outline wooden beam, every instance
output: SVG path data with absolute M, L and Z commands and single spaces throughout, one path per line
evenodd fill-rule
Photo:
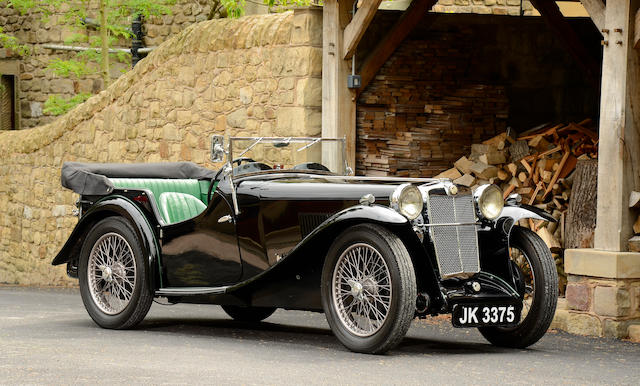
M 543 18 L 573 57 L 582 68 L 594 87 L 600 87 L 600 64 L 588 51 L 580 38 L 562 14 L 555 0 L 531 0 L 532 5 L 538 10 Z
M 584 7 L 597 28 L 601 34 L 605 24 L 605 5 L 603 0 L 581 0 L 581 2 Z
M 636 13 L 635 20 L 635 29 L 634 48 L 636 49 L 640 49 L 640 11 L 639 9 Z
M 344 28 L 348 24 L 349 14 L 352 8 L 353 0 L 325 0 L 323 7 L 323 42 L 322 97 L 322 137 L 329 137 L 346 138 L 346 162 L 355 171 L 355 152 L 356 130 L 355 107 L 355 92 L 347 88 L 347 77 L 351 70 L 349 61 L 342 60 Z M 339 170 L 344 163 L 341 150 L 330 144 L 323 145 L 322 154 L 323 163 L 332 170 Z
M 633 234 L 634 213 L 628 208 L 630 193 L 640 187 L 640 112 L 640 52 L 633 49 L 635 15 L 640 6 L 640 0 L 607 0 L 605 22 L 605 28 L 609 30 L 609 44 L 603 47 L 603 59 L 599 137 L 597 197 L 597 222 L 594 245 L 596 249 L 611 251 L 627 251 L 628 241 Z
M 350 59 L 354 54 L 360 41 L 374 17 L 382 0 L 368 0 L 358 9 L 350 23 L 347 26 L 344 31 L 343 43 L 344 42 L 343 56 L 345 60 Z
M 379 70 L 402 42 L 409 34 L 423 19 L 427 13 L 438 0 L 414 0 L 409 7 L 395 24 L 390 31 L 368 56 L 365 60 L 361 68 L 360 73 L 362 80 L 362 85 L 358 90 L 359 95 L 373 79 Z M 436 20 L 434 14 L 432 20 Z

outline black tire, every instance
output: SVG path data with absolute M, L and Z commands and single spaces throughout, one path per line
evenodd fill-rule
M 417 292 L 415 273 L 410 255 L 401 240 L 395 235 L 381 226 L 370 224 L 351 226 L 338 236 L 330 248 L 323 269 L 321 283 L 322 304 L 329 325 L 334 334 L 343 345 L 354 352 L 374 354 L 381 354 L 395 347 L 404 338 L 414 316 Z M 334 277 L 337 273 L 336 267 L 342 255 L 347 254 L 350 249 L 358 246 L 373 247 L 383 259 L 387 269 L 385 277 L 389 277 L 387 286 L 391 288 L 388 307 L 385 318 L 380 323 L 377 330 L 366 336 L 362 336 L 349 329 L 339 315 L 337 300 L 334 296 L 333 284 Z M 361 285 L 359 289 L 361 296 L 368 297 L 369 292 Z M 351 305 L 347 306 L 344 310 L 353 310 L 352 305 L 357 302 L 354 295 L 351 300 Z M 348 318 L 352 316 L 353 312 L 343 312 L 343 317 Z M 371 302 L 375 308 L 380 310 L 375 302 Z M 372 306 L 366 314 L 372 315 Z M 375 289 L 381 282 L 376 282 Z
M 556 265 L 549 249 L 542 239 L 535 233 L 528 229 L 517 226 L 512 229 L 510 239 L 511 247 L 518 249 L 524 253 L 529 263 L 533 273 L 534 283 L 532 304 L 526 316 L 517 326 L 509 328 L 504 327 L 483 327 L 479 328 L 480 333 L 491 343 L 497 346 L 515 348 L 525 348 L 537 342 L 545 334 L 553 319 L 557 303 L 558 289 L 558 279 Z
M 103 328 L 114 329 L 126 329 L 134 327 L 142 321 L 148 312 L 153 300 L 153 296 L 147 276 L 147 268 L 140 242 L 134 230 L 126 220 L 120 217 L 109 217 L 98 222 L 88 233 L 82 248 L 79 263 L 78 271 L 80 290 L 83 302 L 87 311 L 96 324 Z M 134 272 L 131 277 L 135 277 L 129 301 L 120 312 L 113 314 L 105 312 L 93 297 L 90 287 L 89 261 L 90 255 L 95 245 L 104 237 L 115 234 L 125 240 L 130 247 L 135 263 Z M 106 280 L 100 279 L 103 283 L 106 287 Z
M 272 307 L 244 307 L 228 305 L 221 306 L 226 313 L 235 320 L 245 322 L 259 322 L 267 318 L 273 314 L 278 308 Z

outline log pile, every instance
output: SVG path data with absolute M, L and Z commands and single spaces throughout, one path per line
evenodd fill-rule
M 640 252 L 640 214 L 638 214 L 636 218 L 633 226 L 633 230 L 634 236 L 631 237 L 628 242 L 628 247 L 630 252 Z M 640 211 L 640 192 L 632 191 L 630 195 L 629 203 L 629 207 L 633 210 Z
M 535 206 L 552 214 L 559 222 L 549 223 L 539 220 L 521 220 L 521 225 L 535 231 L 547 244 L 554 254 L 561 256 L 564 247 L 593 247 L 593 224 L 595 220 L 595 192 L 597 169 L 597 156 L 598 134 L 590 119 L 577 123 L 540 126 L 517 135 L 508 131 L 478 144 L 472 144 L 470 156 L 463 156 L 454 163 L 454 167 L 439 174 L 436 178 L 450 178 L 456 183 L 474 189 L 483 184 L 492 183 L 502 187 L 505 199 L 510 195 L 516 193 L 520 195 L 523 203 Z M 574 185 L 582 187 L 577 191 L 571 192 Z M 637 226 L 640 234 L 640 220 Z M 576 205 L 571 205 L 571 201 L 575 201 Z
M 509 130 L 481 143 L 472 145 L 470 155 L 461 157 L 454 163 L 454 167 L 439 174 L 436 178 L 448 178 L 459 184 L 474 189 L 483 184 L 492 183 L 502 188 L 505 199 L 516 193 L 520 195 L 523 203 L 535 206 L 552 214 L 558 223 L 527 219 L 520 221 L 520 225 L 535 231 L 550 248 L 557 264 L 561 289 L 567 283 L 564 271 L 564 248 L 593 248 L 593 235 L 595 228 L 596 209 L 597 157 L 598 134 L 590 119 L 577 123 L 540 126 L 517 135 Z M 636 233 L 640 235 L 640 215 L 635 227 Z M 640 252 L 640 236 L 635 237 L 635 244 Z M 640 193 L 638 193 L 636 206 L 640 207 Z

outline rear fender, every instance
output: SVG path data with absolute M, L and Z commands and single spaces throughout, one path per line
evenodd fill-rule
M 85 238 L 90 229 L 99 221 L 110 216 L 120 216 L 128 220 L 134 229 L 142 243 L 141 247 L 146 257 L 148 267 L 147 271 L 149 283 L 151 283 L 152 288 L 159 288 L 161 278 L 159 262 L 160 250 L 158 245 L 157 238 L 148 220 L 139 208 L 130 200 L 121 196 L 109 196 L 95 203 L 81 218 L 69 237 L 67 241 L 52 262 L 52 265 L 58 265 L 72 262 L 78 259 Z

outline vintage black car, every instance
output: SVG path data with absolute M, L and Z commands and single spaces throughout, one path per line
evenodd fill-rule
M 517 194 L 503 200 L 503 194 L 496 185 L 483 185 L 473 191 L 443 179 L 355 177 L 341 160 L 344 139 L 294 138 L 231 138 L 225 151 L 221 137 L 212 138 L 212 157 L 219 159 L 226 152 L 229 161 L 217 172 L 189 163 L 121 164 L 64 163 L 61 184 L 81 195 L 77 203 L 78 224 L 52 264 L 67 264 L 67 274 L 79 280 L 82 299 L 89 314 L 100 327 L 116 329 L 132 328 L 142 321 L 155 297 L 166 297 L 170 303 L 219 304 L 233 319 L 256 322 L 269 317 L 277 308 L 324 312 L 334 335 L 350 350 L 366 353 L 383 353 L 400 342 L 414 318 L 450 313 L 455 327 L 478 327 L 483 336 L 496 346 L 525 347 L 537 342 L 545 333 L 554 315 L 557 293 L 557 272 L 549 249 L 536 234 L 517 225 L 522 218 L 555 221 L 549 214 L 520 203 Z

